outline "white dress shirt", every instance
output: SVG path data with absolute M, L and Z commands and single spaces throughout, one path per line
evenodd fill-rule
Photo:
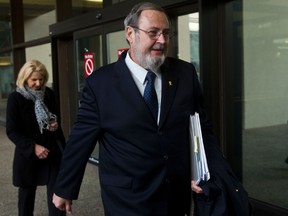
M 144 68 L 134 62 L 130 57 L 129 53 L 128 51 L 125 60 L 126 64 L 129 69 L 134 80 L 142 96 L 144 95 L 144 90 L 147 82 L 145 81 L 146 75 L 148 71 Z M 157 123 L 159 123 L 161 107 L 162 86 L 162 79 L 161 74 L 159 70 L 155 71 L 152 71 L 156 74 L 155 83 L 154 83 L 158 101 L 158 114 Z

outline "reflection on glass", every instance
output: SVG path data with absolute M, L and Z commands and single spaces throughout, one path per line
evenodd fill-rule
M 43 1 L 33 0 L 23 0 L 24 18 L 25 42 L 26 41 L 34 40 L 40 38 L 49 36 L 49 25 L 50 25 L 56 22 L 55 4 L 55 0 L 47 0 Z
M 12 47 L 11 30 L 11 18 L 10 5 L 10 1 L 8 0 L 1 0 L 0 5 L 0 50 L 4 48 L 10 48 Z
M 84 83 L 86 76 L 90 74 L 95 70 L 103 65 L 102 50 L 102 40 L 100 35 L 96 35 L 91 37 L 83 38 L 76 40 L 76 47 L 77 69 L 77 83 L 79 98 L 82 91 Z M 91 66 L 90 61 L 85 61 L 85 56 L 87 57 L 86 53 L 87 54 L 92 55 L 93 53 L 93 59 L 92 64 Z M 92 68 L 92 71 L 89 70 Z
M 12 43 L 11 30 L 11 26 L 10 22 L 5 21 L 1 21 L 0 19 L 0 49 L 11 48 L 12 48 Z
M 78 96 L 78 101 L 80 101 L 81 96 L 83 87 L 84 85 L 85 78 L 89 76 L 95 70 L 103 65 L 102 50 L 102 40 L 101 35 L 94 35 L 94 36 L 78 39 L 75 41 L 76 53 L 76 65 L 77 63 L 76 69 Z M 89 159 L 89 161 L 97 165 L 98 163 L 98 151 L 99 145 L 97 145 Z
M 243 111 L 243 182 L 251 197 L 263 201 L 283 207 L 288 209 L 288 164 L 284 161 L 288 156 L 288 127 L 287 123 L 288 117 L 288 87 L 287 83 L 288 77 L 288 28 L 284 27 L 288 24 L 287 10 L 288 6 L 288 1 L 277 0 L 269 1 L 243 0 L 243 46 L 244 56 Z
M 200 75 L 199 60 L 199 13 L 192 13 L 187 15 L 179 16 L 178 19 L 178 47 L 179 49 L 178 58 L 194 64 L 195 67 L 197 71 L 198 75 Z
M 0 56 L 0 122 L 6 122 L 6 107 L 8 95 L 13 91 L 14 87 L 13 65 L 12 57 L 12 53 L 1 53 Z
M 80 15 L 85 13 L 90 12 L 98 8 L 102 8 L 103 6 L 103 1 L 106 1 L 104 0 L 72 0 L 73 16 L 75 16 Z
M 6 50 L 1 53 L 0 54 L 0 123 L 2 123 L 6 122 L 6 110 L 7 98 L 13 89 L 14 85 L 13 83 L 14 79 L 13 72 L 13 65 L 12 52 L 8 52 L 6 51 L 13 48 L 12 47 L 11 24 L 10 9 L 10 5 L 9 0 L 2 0 L 0 4 L 0 50 Z
M 122 2 L 127 0 L 112 0 L 112 4 L 116 4 Z M 106 0 L 104 0 L 104 1 L 105 1 Z
M 107 62 L 110 63 L 117 61 L 118 57 L 122 51 L 129 48 L 129 46 L 125 38 L 125 32 L 124 30 L 122 31 L 113 32 L 106 35 L 107 42 Z
M 102 40 L 101 35 L 94 35 L 94 36 L 78 39 L 77 39 L 75 43 L 76 48 L 76 52 L 77 74 L 77 79 L 78 97 L 78 101 L 80 101 L 80 99 L 85 79 L 88 76 L 95 70 L 103 65 L 102 50 Z M 97 144 L 90 158 L 89 157 L 89 162 L 90 162 L 97 165 L 98 163 L 98 153 L 99 145 Z

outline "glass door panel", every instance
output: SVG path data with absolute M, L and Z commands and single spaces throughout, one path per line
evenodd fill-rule
M 87 77 L 92 74 L 94 70 L 95 70 L 103 65 L 103 59 L 102 52 L 103 54 L 102 45 L 102 36 L 99 34 L 95 35 L 84 37 L 86 36 L 76 39 L 75 38 L 76 58 L 76 72 L 77 82 L 78 102 L 80 102 L 80 100 L 83 88 L 84 82 L 86 78 Z M 90 162 L 97 165 L 99 163 L 98 159 L 99 145 L 97 144 L 90 158 L 89 157 L 89 162 Z
M 13 68 L 14 70 L 13 63 L 12 55 L 11 51 L 6 53 L 0 53 L 0 124 L 5 124 L 6 120 L 6 115 L 7 99 L 9 95 L 14 89 L 15 85 L 14 84 L 14 79 Z
M 287 107 L 288 103 L 288 87 L 287 83 L 288 75 L 287 71 L 288 65 L 288 28 L 285 27 L 288 22 L 287 11 L 288 5 L 288 1 L 278 0 L 269 1 L 243 0 L 243 53 L 244 58 L 243 85 L 243 127 L 242 131 L 243 139 L 243 182 L 248 191 L 250 197 L 288 209 L 288 163 L 287 159 L 288 155 L 288 124 L 288 111 Z
M 83 88 L 85 78 L 90 75 L 93 71 L 102 66 L 103 62 L 102 55 L 102 44 L 101 35 L 95 35 L 90 37 L 78 39 L 75 42 L 76 50 L 76 54 L 77 82 L 78 96 L 80 96 Z
M 186 14 L 187 15 L 178 16 L 177 22 L 178 30 L 177 29 L 178 35 L 178 58 L 186 61 L 192 63 L 195 67 L 199 77 L 200 77 L 200 70 L 199 66 L 200 61 L 199 56 L 199 14 L 197 11 L 196 13 Z
M 124 31 L 120 31 L 109 33 L 108 33 L 106 37 L 107 43 L 107 62 L 110 63 L 117 61 L 117 60 L 119 56 L 122 51 L 129 48 L 129 46 L 126 40 L 125 39 L 125 31 L 123 30 Z

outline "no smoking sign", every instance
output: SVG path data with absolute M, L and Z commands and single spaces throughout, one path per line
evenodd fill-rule
M 95 54 L 91 52 L 86 52 L 88 53 L 84 53 L 84 60 L 85 74 L 84 72 L 85 77 L 88 77 L 94 70 L 94 58 Z

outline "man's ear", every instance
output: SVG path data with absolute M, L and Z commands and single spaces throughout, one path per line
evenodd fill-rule
M 126 38 L 129 44 L 132 44 L 134 40 L 135 34 L 134 29 L 132 27 L 128 26 L 127 26 L 125 30 Z

